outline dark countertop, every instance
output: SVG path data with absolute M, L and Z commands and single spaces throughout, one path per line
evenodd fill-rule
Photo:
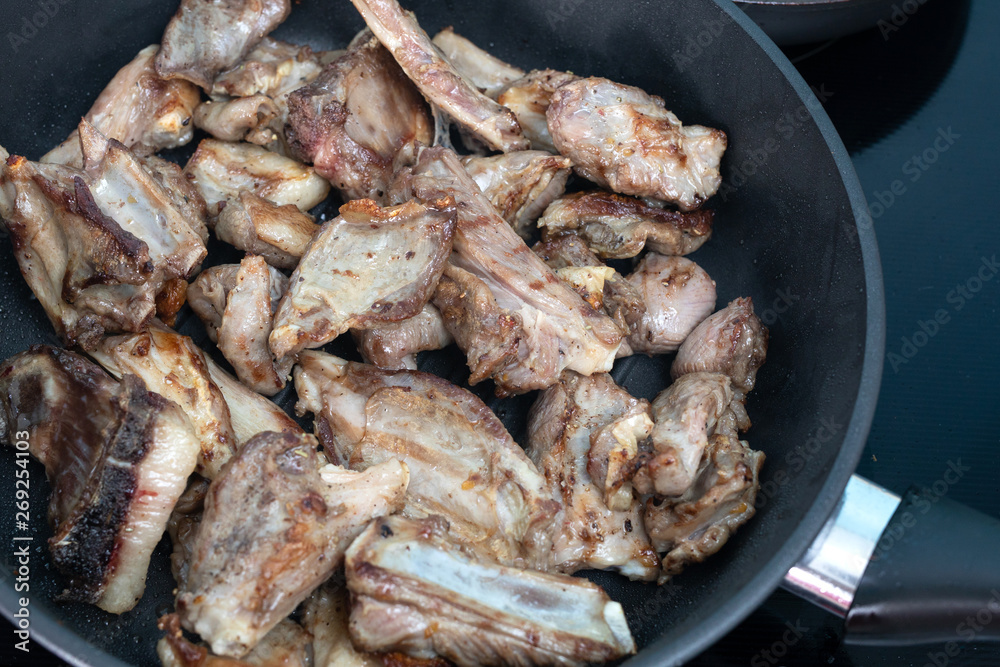
M 1000 412 L 1000 354 L 995 347 L 1000 335 L 1000 276 L 988 268 L 1000 251 L 1000 228 L 994 200 L 1000 133 L 996 120 L 1000 86 L 996 32 L 1000 25 L 1000 4 L 992 0 L 938 0 L 924 5 L 898 30 L 884 36 L 877 28 L 828 44 L 790 49 L 788 53 L 809 83 L 824 93 L 825 106 L 851 154 L 870 204 L 884 267 L 888 324 L 885 372 L 873 429 L 858 472 L 901 495 L 912 482 L 931 487 L 955 461 L 969 470 L 947 490 L 948 497 L 1000 517 L 1000 438 L 995 421 Z M 691 664 L 715 667 L 732 665 L 771 666 L 840 665 L 847 666 L 1000 665 L 1000 644 L 965 643 L 956 657 L 943 654 L 943 645 L 896 648 L 874 648 L 844 645 L 840 620 L 780 590 L 753 615 Z M 62 665 L 34 644 L 28 665 Z M 6 641 L 0 643 L 0 664 L 11 664 Z
M 898 31 L 883 33 L 877 28 L 832 43 L 786 50 L 806 80 L 828 98 L 824 105 L 850 152 L 869 203 L 883 263 L 887 318 L 887 344 L 884 375 L 873 427 L 858 472 L 900 495 L 913 483 L 931 487 L 955 463 L 969 470 L 947 490 L 947 497 L 1000 518 L 1000 438 L 996 424 L 1000 411 L 1000 350 L 1000 274 L 989 266 L 1000 257 L 1000 223 L 996 203 L 1000 131 L 995 120 L 1000 78 L 996 32 L 1000 24 L 1000 4 L 991 0 L 937 0 L 922 6 Z M 937 666 L 1000 665 L 1000 644 L 962 643 L 956 656 L 945 655 L 944 644 L 901 648 L 876 648 L 844 645 L 841 621 L 780 590 L 745 622 L 691 664 L 701 666 Z

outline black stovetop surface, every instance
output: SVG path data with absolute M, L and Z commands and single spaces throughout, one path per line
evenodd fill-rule
M 1000 219 L 996 202 L 1000 129 L 996 121 L 1000 87 L 1000 4 L 994 0 L 933 0 L 922 7 L 895 31 L 872 30 L 830 43 L 785 50 L 807 81 L 826 96 L 825 108 L 848 148 L 869 202 L 884 270 L 887 320 L 887 344 L 884 374 L 872 431 L 857 472 L 900 495 L 913 483 L 931 487 L 954 461 L 970 469 L 948 491 L 948 497 L 1000 518 L 1000 382 L 1000 267 L 992 268 L 1000 253 Z M 946 656 L 943 645 L 881 648 L 845 645 L 840 620 L 780 590 L 755 613 L 691 664 L 699 666 L 791 667 L 821 665 L 880 667 L 885 666 L 1000 666 L 1000 644 L 963 643 L 957 656 Z M 786 624 L 796 625 L 802 636 L 797 640 Z
M 825 44 L 786 50 L 806 80 L 823 94 L 827 111 L 850 152 L 871 207 L 885 274 L 887 341 L 885 369 L 877 412 L 859 473 L 901 495 L 912 484 L 933 485 L 954 461 L 970 469 L 947 491 L 950 498 L 1000 517 L 1000 383 L 995 380 L 1000 371 L 1000 277 L 992 266 L 1000 252 L 1000 227 L 995 199 L 1000 171 L 995 165 L 1000 155 L 1000 124 L 996 123 L 1000 89 L 1000 50 L 996 36 L 1000 25 L 1000 3 L 995 0 L 936 0 L 923 6 L 895 31 L 872 30 Z M 946 656 L 943 645 L 894 648 L 872 648 L 844 644 L 840 620 L 780 590 L 755 613 L 691 664 L 699 666 L 787 667 L 821 665 L 856 666 L 1000 666 L 1000 644 L 963 643 L 958 656 Z M 62 665 L 35 644 L 30 661 L 17 664 Z

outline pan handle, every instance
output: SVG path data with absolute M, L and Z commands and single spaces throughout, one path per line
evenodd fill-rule
M 930 490 L 912 488 L 902 499 L 858 476 L 853 476 L 837 509 L 802 560 L 786 574 L 784 587 L 845 618 L 845 642 L 858 644 L 893 645 L 989 640 L 1000 641 L 1000 521 L 945 498 Z

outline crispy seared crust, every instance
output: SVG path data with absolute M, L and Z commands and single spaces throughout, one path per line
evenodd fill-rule
M 65 518 L 49 542 L 54 564 L 67 579 L 69 585 L 59 599 L 97 603 L 109 573 L 114 571 L 120 542 L 120 533 L 137 491 L 137 467 L 145 456 L 151 443 L 156 414 L 168 404 L 162 396 L 148 391 L 135 375 L 127 375 L 122 378 L 121 388 L 113 403 L 117 423 L 108 436 L 107 455 L 100 463 L 100 472 L 92 476 L 86 494 L 92 496 L 92 502 L 84 504 L 81 510 Z
M 663 255 L 686 255 L 700 248 L 711 236 L 714 212 L 705 208 L 685 213 L 649 205 L 641 200 L 604 191 L 573 193 L 561 198 L 550 205 L 538 222 L 545 241 L 567 232 L 574 232 L 586 242 L 591 251 L 603 258 L 627 258 L 636 256 L 646 247 Z

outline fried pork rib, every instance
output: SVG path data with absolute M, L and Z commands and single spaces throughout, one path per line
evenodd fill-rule
M 226 307 L 219 330 L 219 349 L 234 368 L 239 379 L 250 388 L 266 396 L 271 396 L 284 388 L 294 361 L 292 357 L 273 359 L 267 340 L 273 324 L 273 316 L 277 306 L 272 297 L 273 292 L 287 290 L 287 280 L 283 276 L 276 281 L 270 268 L 260 256 L 249 256 L 241 262 L 234 287 L 229 293 Z
M 642 493 L 655 493 L 665 496 L 679 496 L 685 493 L 695 481 L 705 449 L 720 423 L 729 424 L 724 420 L 734 396 L 729 378 L 719 373 L 691 373 L 683 376 L 656 397 L 652 405 L 655 424 L 651 434 L 652 455 L 636 475 L 634 481 L 636 488 Z
M 720 549 L 734 532 L 754 515 L 756 494 L 759 487 L 759 472 L 765 457 L 763 453 L 749 449 L 747 443 L 717 432 L 711 439 L 700 465 L 695 483 L 680 497 L 675 499 L 647 498 L 644 511 L 645 526 L 658 552 L 666 552 L 662 561 L 661 583 L 682 571 L 687 564 L 700 562 Z
M 615 569 L 632 579 L 653 580 L 659 572 L 659 560 L 643 528 L 640 504 L 633 497 L 630 480 L 637 465 L 638 441 L 648 436 L 652 426 L 648 402 L 633 398 L 604 373 L 588 377 L 565 371 L 560 381 L 542 393 L 530 412 L 528 453 L 544 474 L 549 488 L 563 503 L 547 548 L 535 554 L 535 567 L 570 573 L 583 569 Z
M 534 234 L 534 224 L 543 211 L 555 200 L 563 194 L 571 169 L 571 162 L 566 158 L 551 155 L 542 151 L 519 151 L 511 153 L 490 157 L 465 157 L 462 161 L 468 173 L 500 214 L 522 238 L 529 240 Z
M 253 144 L 224 142 L 212 139 L 204 139 L 183 170 L 206 200 L 210 216 L 216 216 L 229 200 L 237 199 L 241 191 L 248 191 L 278 206 L 294 204 L 302 211 L 307 211 L 322 202 L 329 193 L 330 185 L 310 167 Z
M 455 285 L 468 277 L 479 286 L 474 292 L 456 288 L 436 295 L 434 304 L 441 310 L 446 326 L 465 353 L 474 376 L 470 381 L 493 377 L 500 393 L 520 393 L 554 384 L 565 367 L 586 374 L 610 370 L 621 341 L 621 333 L 607 316 L 594 310 L 534 254 L 499 215 L 451 151 L 439 147 L 424 149 L 413 172 L 412 186 L 415 196 L 426 201 L 448 196 L 455 199 L 458 209 L 452 264 L 466 273 L 449 272 L 448 276 Z M 479 324 L 492 320 L 502 324 L 497 331 Z
M 223 322 L 229 295 L 237 283 L 237 277 L 243 262 L 239 264 L 220 264 L 204 270 L 191 284 L 188 290 L 188 301 L 192 309 L 204 323 L 209 338 L 214 342 L 219 343 L 219 329 Z M 276 308 L 288 285 L 288 278 L 275 269 L 268 267 L 269 281 L 268 295 L 272 311 Z
M 94 364 L 73 353 L 45 346 L 36 346 L 0 364 L 0 410 L 5 442 L 28 439 L 30 451 L 44 466 L 53 489 L 48 516 L 55 533 L 48 543 L 55 566 L 69 581 L 62 599 L 88 602 L 116 615 L 132 609 L 143 594 L 150 557 L 164 532 L 171 510 L 195 466 L 200 447 L 180 407 L 147 389 L 139 378 L 127 374 L 119 385 Z M 16 434 L 27 430 L 27 439 Z
M 554 92 L 546 115 L 555 148 L 573 161 L 578 174 L 598 184 L 623 194 L 651 197 L 675 204 L 684 212 L 699 208 L 721 185 L 719 165 L 728 140 L 722 131 L 700 126 L 683 126 L 677 117 L 665 108 L 664 100 L 639 89 L 600 78 L 589 78 L 566 83 Z
M 432 41 L 448 62 L 465 78 L 481 92 L 494 101 L 500 93 L 514 81 L 525 75 L 524 71 L 510 65 L 481 49 L 469 40 L 454 32 L 453 28 L 449 27 L 437 32 Z
M 671 374 L 675 379 L 692 372 L 716 372 L 725 374 L 731 379 L 735 389 L 743 395 L 747 394 L 754 386 L 757 371 L 765 361 L 768 339 L 768 331 L 754 313 L 752 299 L 740 298 L 729 303 L 726 307 L 704 320 L 685 340 L 681 346 L 671 368 Z
M 329 180 L 347 200 L 367 198 L 382 202 L 393 175 L 398 169 L 414 163 L 418 144 L 429 145 L 432 140 L 431 117 L 423 98 L 390 54 L 375 38 L 371 38 L 350 49 L 347 53 L 327 66 L 314 82 L 290 94 L 288 102 L 289 110 L 286 134 L 292 156 L 315 166 L 317 173 Z
M 331 459 L 358 471 L 397 458 L 407 464 L 412 474 L 403 513 L 416 518 L 438 513 L 448 518 L 455 538 L 482 550 L 503 563 L 519 563 L 550 530 L 552 517 L 558 508 L 541 475 L 492 412 L 473 394 L 431 374 L 414 371 L 384 371 L 317 352 L 304 352 L 295 371 L 295 383 L 299 398 L 298 410 L 314 412 L 318 435 Z
M 187 279 L 195 272 L 208 253 L 195 224 L 184 218 L 185 211 L 173 205 L 178 195 L 161 185 L 164 179 L 154 177 L 132 153 L 120 143 L 103 135 L 84 119 L 78 127 L 89 189 L 101 214 L 115 221 L 147 245 L 150 260 L 161 273 L 164 280 L 176 278 Z
M 314 53 L 309 46 L 299 46 L 265 36 L 243 59 L 238 65 L 216 76 L 210 91 L 212 99 L 230 97 L 235 98 L 265 95 L 281 106 L 283 100 L 289 93 L 316 78 L 322 69 L 319 53 Z
M 273 359 L 267 341 L 273 325 L 273 317 L 281 297 L 287 291 L 288 279 L 257 255 L 247 255 L 233 272 L 234 265 L 219 265 L 202 273 L 190 289 L 192 309 L 205 321 L 209 334 L 216 342 L 223 355 L 231 364 L 240 380 L 251 389 L 267 396 L 273 395 L 283 388 L 294 361 L 292 357 Z
M 313 436 L 262 432 L 246 443 L 210 487 L 185 586 L 179 590 L 175 606 L 185 628 L 198 633 L 218 656 L 243 657 L 340 565 L 345 549 L 371 519 L 400 509 L 408 477 L 406 466 L 393 459 L 359 474 L 331 465 L 321 467 Z
M 628 345 L 632 352 L 653 355 L 677 350 L 689 334 L 712 313 L 715 307 L 716 295 L 715 283 L 702 268 L 695 263 L 683 257 L 669 257 L 654 253 L 647 253 L 628 277 L 628 281 L 641 294 L 647 309 L 628 338 Z
M 157 653 L 163 667 L 314 667 L 311 648 L 313 637 L 297 623 L 285 618 L 266 634 L 251 652 L 239 660 L 213 655 L 205 647 L 191 643 L 182 634 L 179 620 L 175 613 L 160 619 L 158 626 L 167 633 L 157 644 Z
M 600 305 L 624 335 L 628 336 L 630 332 L 634 331 L 646 312 L 647 306 L 640 291 L 615 270 L 610 274 L 604 273 L 600 298 Z M 575 234 L 566 233 L 536 244 L 532 249 L 551 268 L 565 279 L 565 269 L 607 269 L 603 262 L 588 248 L 586 243 Z M 618 356 L 622 356 L 621 349 Z
M 203 241 L 173 204 L 173 197 L 119 141 L 108 140 L 84 119 L 79 129 L 85 167 L 83 171 L 60 165 L 35 163 L 13 156 L 0 164 L 0 215 L 6 220 L 21 271 L 58 332 L 65 342 L 92 348 L 105 332 L 138 331 L 145 327 L 156 311 L 156 298 L 163 289 L 192 275 L 207 253 Z
M 340 207 L 341 215 L 323 225 L 292 274 L 290 289 L 281 300 L 270 336 L 271 350 L 278 359 L 305 349 L 322 346 L 348 330 L 402 320 L 418 314 L 433 293 L 451 250 L 455 224 L 455 206 L 453 201 L 442 198 L 424 205 L 414 202 L 383 209 L 371 200 L 357 200 Z
M 646 248 L 663 255 L 687 255 L 698 249 L 710 238 L 714 213 L 708 209 L 682 213 L 652 206 L 638 199 L 601 191 L 569 194 L 550 204 L 538 222 L 545 240 L 570 232 L 577 234 L 595 254 L 603 258 L 618 259 L 634 257 Z
M 233 430 L 229 408 L 219 388 L 210 377 L 205 354 L 188 337 L 156 327 L 139 334 L 106 337 L 90 354 L 116 378 L 128 373 L 138 375 L 149 387 L 180 406 L 192 424 L 201 448 L 197 470 L 199 474 L 211 479 L 217 475 L 221 467 L 235 452 L 237 441 Z
M 245 190 L 240 192 L 235 200 L 230 200 L 219 215 L 215 227 L 215 234 L 219 239 L 247 252 L 261 255 L 272 266 L 283 269 L 294 269 L 319 228 L 311 216 L 302 212 L 294 205 L 277 206 L 249 191 Z
M 181 80 L 166 81 L 156 73 L 153 62 L 159 49 L 158 45 L 151 45 L 142 50 L 130 63 L 118 71 L 99 96 L 84 118 L 105 136 L 118 141 L 139 155 L 148 155 L 160 150 L 185 145 L 192 139 L 194 127 L 191 123 L 193 113 L 200 101 L 200 92 L 196 86 Z M 78 131 L 74 130 L 67 140 L 41 158 L 40 162 L 63 164 L 78 168 L 82 167 L 83 162 Z
M 230 140 L 243 140 L 264 146 L 273 151 L 285 155 L 289 154 L 285 133 L 285 128 L 288 117 L 288 99 L 292 92 L 312 82 L 322 70 L 324 59 L 330 58 L 332 52 L 313 52 L 309 46 L 299 46 L 266 37 L 235 67 L 217 76 L 210 92 L 211 100 L 203 104 L 201 111 L 208 121 L 206 129 L 219 139 Z
M 209 100 L 202 103 L 195 109 L 194 122 L 197 127 L 206 131 L 218 140 L 234 142 L 243 141 L 265 146 L 278 138 L 270 127 L 281 112 L 272 99 L 264 95 L 254 95 L 230 100 Z
M 505 567 L 471 549 L 461 546 L 450 539 L 447 522 L 439 516 L 417 521 L 395 515 L 374 521 L 348 549 L 346 559 L 347 582 L 352 598 L 350 633 L 356 647 L 367 651 L 398 650 L 420 659 L 441 656 L 459 665 L 579 665 L 619 658 L 636 650 L 620 604 L 611 601 L 599 587 L 583 579 Z
M 440 108 L 452 119 L 494 150 L 508 152 L 527 149 L 528 145 L 513 114 L 477 90 L 474 84 L 460 74 L 440 53 L 420 26 L 412 13 L 405 12 L 395 0 L 351 0 L 372 32 L 389 51 L 409 78 L 413 81 L 430 103 Z
M 367 362 L 386 370 L 417 369 L 415 354 L 422 351 L 442 349 L 453 341 L 438 310 L 429 302 L 413 317 L 397 322 L 383 324 L 367 329 L 352 331 L 360 353 Z
M 224 3 L 210 0 L 182 0 L 177 12 L 168 24 L 163 36 L 161 49 L 156 57 L 155 66 L 160 76 L 167 79 L 181 78 L 192 82 L 209 91 L 217 74 L 234 66 L 263 38 L 287 18 L 291 8 L 290 0 L 228 0 Z
M 530 142 L 532 149 L 554 153 L 558 153 L 549 130 L 546 114 L 551 102 L 552 95 L 561 86 L 579 79 L 577 75 L 549 69 L 532 71 L 526 75 L 510 83 L 498 96 L 498 102 L 511 110 L 517 119 L 524 135 Z

